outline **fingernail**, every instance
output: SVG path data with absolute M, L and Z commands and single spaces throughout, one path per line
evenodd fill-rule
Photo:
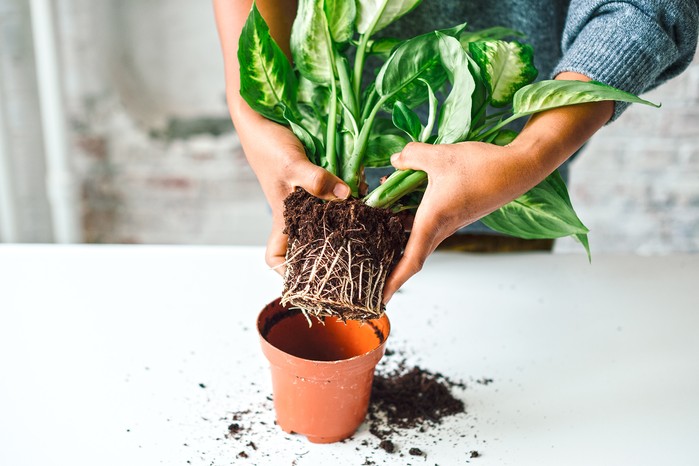
M 337 197 L 342 199 L 346 199 L 349 195 L 350 194 L 350 190 L 348 186 L 347 186 L 343 184 L 339 183 L 337 184 L 336 184 L 333 190 L 333 194 Z

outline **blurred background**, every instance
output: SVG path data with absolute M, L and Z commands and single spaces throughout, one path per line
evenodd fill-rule
M 0 242 L 223 244 L 264 244 L 272 221 L 265 200 L 246 162 L 225 104 L 222 60 L 210 1 L 129 0 L 0 0 Z M 618 121 L 599 132 L 572 166 L 571 198 L 582 220 L 591 229 L 590 242 L 593 251 L 650 254 L 699 251 L 699 54 L 684 74 L 644 97 L 663 104 L 660 110 L 633 105 Z M 554 251 L 584 253 L 571 239 L 558 240 Z

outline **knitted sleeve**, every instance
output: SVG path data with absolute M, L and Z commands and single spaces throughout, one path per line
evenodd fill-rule
M 629 0 L 625 1 L 571 0 L 561 43 L 563 57 L 554 70 L 553 76 L 564 71 L 575 71 L 593 79 L 635 94 L 646 92 L 680 73 L 688 67 L 696 51 L 699 22 L 699 0 Z M 612 122 L 627 108 L 628 104 L 616 103 Z

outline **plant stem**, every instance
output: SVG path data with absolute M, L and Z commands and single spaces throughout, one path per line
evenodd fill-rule
M 358 99 L 361 94 L 361 87 L 362 77 L 365 60 L 367 44 L 368 44 L 370 37 L 370 32 L 368 32 L 360 36 L 360 40 L 355 54 L 353 82 L 354 90 L 354 94 Z
M 484 133 L 476 136 L 473 140 L 479 141 L 483 141 L 494 134 L 499 130 L 508 124 L 525 115 L 514 114 L 513 115 L 497 124 Z
M 360 39 L 355 56 L 354 69 L 354 93 L 358 99 L 361 94 L 361 86 L 363 70 L 365 62 L 367 45 L 379 21 L 389 2 L 389 0 L 383 0 L 383 3 L 376 15 L 373 21 L 369 26 L 365 33 L 360 35 Z
M 343 164 L 343 168 L 342 179 L 348 184 L 351 189 L 353 196 L 357 197 L 358 191 L 360 174 L 359 172 L 361 167 L 371 131 L 376 115 L 383 105 L 391 96 L 386 96 L 379 99 L 368 116 L 361 124 L 362 125 L 350 156 Z
M 363 123 L 368 117 L 371 110 L 369 109 L 373 109 L 374 100 L 377 96 L 376 88 L 372 85 L 366 97 L 362 111 L 359 121 Z
M 396 202 L 402 197 L 420 188 L 427 179 L 427 175 L 424 171 L 406 170 L 397 170 L 382 184 L 365 197 L 364 201 L 367 205 L 378 208 L 384 208 L 389 207 Z
M 351 113 L 353 118 L 356 118 L 359 112 L 358 107 L 358 95 L 353 90 L 352 83 L 350 79 L 347 60 L 335 51 L 334 58 L 341 90 L 342 100 Z
M 335 145 L 337 118 L 337 86 L 334 79 L 331 79 L 331 94 L 330 98 L 326 132 L 326 156 L 327 170 L 331 173 L 337 175 L 338 173 L 338 163 Z

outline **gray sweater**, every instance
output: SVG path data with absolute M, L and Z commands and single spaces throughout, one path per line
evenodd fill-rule
M 563 71 L 576 71 L 596 80 L 635 94 L 646 92 L 682 72 L 690 63 L 696 50 L 699 24 L 699 0 L 637 0 L 619 1 L 597 0 L 424 0 L 417 8 L 382 33 L 387 36 L 407 37 L 468 21 L 471 31 L 494 26 L 505 26 L 522 32 L 535 51 L 535 64 L 539 72 L 539 79 L 548 79 Z M 628 104 L 617 104 L 613 120 L 622 113 Z

